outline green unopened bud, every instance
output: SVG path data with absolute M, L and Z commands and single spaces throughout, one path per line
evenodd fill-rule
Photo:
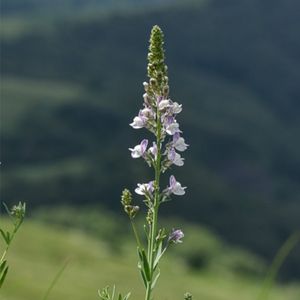
M 160 71 L 158 71 L 156 75 L 157 77 L 157 79 L 160 83 L 163 77 L 163 73 Z
M 149 84 L 147 82 L 143 82 L 143 84 L 145 92 L 147 92 L 149 88 Z
M 127 189 L 124 189 L 121 196 L 121 202 L 124 207 L 127 205 L 130 205 L 132 201 L 132 196 L 131 192 Z
M 150 85 L 152 86 L 156 86 L 157 84 L 157 80 L 154 78 L 150 78 Z
M 163 94 L 166 98 L 169 94 L 169 86 L 167 85 L 165 85 L 163 89 Z
M 136 216 L 136 215 L 139 210 L 139 206 L 126 205 L 124 208 L 125 212 L 127 213 L 131 220 L 132 219 Z
M 149 225 L 151 225 L 153 221 L 153 213 L 151 209 L 148 209 L 148 210 L 147 214 L 146 219 Z

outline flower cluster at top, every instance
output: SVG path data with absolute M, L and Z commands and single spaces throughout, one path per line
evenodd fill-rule
M 182 111 L 182 105 L 170 99 L 167 71 L 167 67 L 164 62 L 163 37 L 161 30 L 158 26 L 154 26 L 151 36 L 148 58 L 148 72 L 149 82 L 143 83 L 145 89 L 143 107 L 130 125 L 132 128 L 137 129 L 145 128 L 155 135 L 156 140 L 151 143 L 147 139 L 143 139 L 140 143 L 132 148 L 129 148 L 132 158 L 142 158 L 151 166 L 163 173 L 173 165 L 178 166 L 183 166 L 185 160 L 180 154 L 186 150 L 188 146 L 182 136 L 182 132 L 176 118 L 178 114 Z M 180 183 L 176 181 L 175 177 L 171 175 L 169 181 L 169 185 L 163 192 L 164 196 L 168 197 L 172 194 L 179 195 L 185 194 L 185 187 L 182 187 Z M 155 189 L 154 181 L 147 183 L 139 184 L 135 191 L 137 194 L 151 196 Z

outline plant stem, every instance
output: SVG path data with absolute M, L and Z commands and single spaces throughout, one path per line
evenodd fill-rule
M 150 234 L 150 240 L 148 240 L 148 259 L 150 270 L 151 277 L 150 280 L 147 284 L 145 300 L 150 300 L 151 294 L 152 289 L 151 289 L 153 277 L 154 269 L 154 262 L 155 242 L 157 234 L 158 212 L 159 207 L 160 189 L 160 184 L 161 162 L 161 123 L 159 110 L 157 108 L 157 118 L 156 122 L 157 126 L 157 136 L 156 134 L 157 139 L 156 144 L 157 142 L 157 156 L 155 168 L 155 190 L 153 208 L 153 217 L 152 221 L 149 236 Z

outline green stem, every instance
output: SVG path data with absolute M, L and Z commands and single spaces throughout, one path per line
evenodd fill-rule
M 160 114 L 157 108 L 157 142 L 156 140 L 157 146 L 157 158 L 155 168 L 155 185 L 154 183 L 155 190 L 153 208 L 153 217 L 152 221 L 149 236 L 150 234 L 150 240 L 148 240 L 148 262 L 149 262 L 151 278 L 147 285 L 146 291 L 145 300 L 150 300 L 152 288 L 151 290 L 154 271 L 154 261 L 155 243 L 157 234 L 158 212 L 159 207 L 160 187 L 161 160 L 161 127 Z

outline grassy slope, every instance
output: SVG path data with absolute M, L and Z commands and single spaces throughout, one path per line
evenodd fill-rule
M 134 246 L 129 243 L 122 245 L 125 255 L 119 256 L 111 251 L 106 243 L 92 238 L 79 231 L 46 226 L 32 221 L 27 221 L 16 239 L 9 255 L 11 269 L 6 283 L 0 296 L 0 300 L 32 300 L 41 299 L 50 282 L 66 258 L 70 258 L 70 262 L 66 270 L 51 294 L 48 300 L 60 300 L 64 299 L 83 300 L 97 299 L 97 292 L 98 288 L 115 283 L 120 290 L 127 291 L 134 288 L 132 299 L 143 299 L 143 289 L 135 267 L 136 263 Z M 161 280 L 157 293 L 164 300 L 182 299 L 182 295 L 188 289 L 194 294 L 195 299 L 210 300 L 254 300 L 259 290 L 260 282 L 256 280 L 244 278 L 225 271 L 219 272 L 208 272 L 191 273 L 182 262 L 171 255 L 163 264 Z M 300 292 L 299 288 L 291 287 L 275 287 L 270 299 L 275 300 L 294 300 L 299 299 Z

